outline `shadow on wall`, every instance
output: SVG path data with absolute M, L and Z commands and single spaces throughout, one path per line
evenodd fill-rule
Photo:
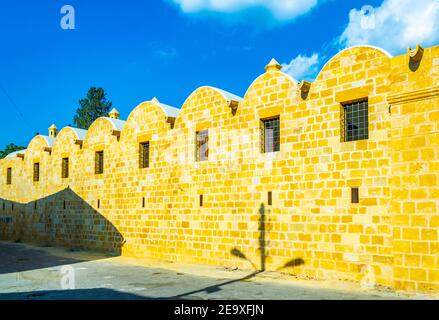
M 266 223 L 266 211 L 265 206 L 262 202 L 258 211 L 259 217 L 259 246 L 258 250 L 260 253 L 260 268 L 257 267 L 255 263 L 245 256 L 246 255 L 236 248 L 233 248 L 230 253 L 234 256 L 247 261 L 251 264 L 254 269 L 258 271 L 252 274 L 251 277 L 255 276 L 257 274 L 266 270 L 266 259 L 268 255 L 267 245 L 268 241 L 266 240 L 267 236 Z M 305 263 L 302 258 L 295 258 L 283 264 L 284 265 L 277 269 L 278 271 L 285 268 L 297 267 Z
M 114 225 L 72 190 L 69 187 L 63 190 L 44 198 L 24 204 L 6 200 L 0 198 L 0 239 L 18 242 L 27 242 L 50 246 L 62 246 L 77 250 L 94 250 L 120 256 L 124 240 L 121 234 Z

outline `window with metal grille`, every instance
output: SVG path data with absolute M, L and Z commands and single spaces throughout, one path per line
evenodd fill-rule
M 95 154 L 95 174 L 102 174 L 104 170 L 104 152 L 102 151 L 97 151 Z
M 341 134 L 342 133 L 341 137 L 343 142 L 359 140 L 368 139 L 368 100 L 363 100 L 357 102 L 345 104 L 342 105 Z
M 149 166 L 149 142 L 139 143 L 139 167 L 142 168 L 148 168 Z
M 277 117 L 266 119 L 261 120 L 261 152 L 264 153 L 272 152 L 276 152 L 280 150 L 280 119 L 278 115 Z
M 208 130 L 202 130 L 204 131 L 200 131 L 196 132 L 196 161 L 203 161 L 208 160 Z
M 38 182 L 40 178 L 40 164 L 38 163 L 34 163 L 33 177 L 33 181 L 36 182 Z
M 69 158 L 63 158 L 62 161 L 62 178 L 68 178 L 69 176 Z
M 12 168 L 7 168 L 7 183 L 9 186 L 12 182 Z

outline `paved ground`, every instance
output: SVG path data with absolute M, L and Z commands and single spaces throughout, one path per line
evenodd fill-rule
M 427 298 L 422 296 L 408 296 L 386 291 L 370 290 L 366 291 L 351 283 L 323 281 L 301 280 L 276 273 L 262 273 L 256 274 L 251 271 L 232 271 L 222 268 L 207 266 L 176 264 L 149 260 L 120 257 L 110 257 L 95 253 L 85 252 L 72 252 L 64 248 L 42 247 L 5 242 L 0 242 L 0 300 L 7 299 L 253 299 L 412 299 Z M 74 273 L 74 290 L 62 290 L 68 286 L 72 269 Z

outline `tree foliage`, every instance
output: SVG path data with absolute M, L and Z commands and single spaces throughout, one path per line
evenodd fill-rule
M 7 145 L 4 150 L 0 150 L 0 159 L 2 159 L 6 157 L 9 154 L 13 152 L 26 149 L 26 147 L 18 146 L 13 143 L 11 143 Z
M 88 129 L 93 122 L 98 118 L 103 116 L 107 116 L 112 106 L 112 102 L 106 99 L 106 94 L 104 90 L 105 89 L 92 87 L 88 91 L 87 96 L 83 99 L 79 100 L 79 107 L 77 110 L 73 120 L 75 126 L 82 129 Z

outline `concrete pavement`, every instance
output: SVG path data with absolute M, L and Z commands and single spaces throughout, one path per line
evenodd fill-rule
M 43 247 L 6 242 L 0 242 L 0 300 L 5 299 L 85 299 L 89 300 L 102 299 L 202 299 L 249 299 L 253 300 L 270 299 L 336 299 L 412 299 L 433 298 L 420 295 L 409 295 L 380 290 L 363 290 L 357 284 L 333 281 L 300 280 L 290 276 L 273 272 L 255 273 L 254 271 L 228 270 L 219 267 L 179 264 L 153 260 L 106 256 L 102 254 L 80 251 L 73 252 L 63 248 Z

